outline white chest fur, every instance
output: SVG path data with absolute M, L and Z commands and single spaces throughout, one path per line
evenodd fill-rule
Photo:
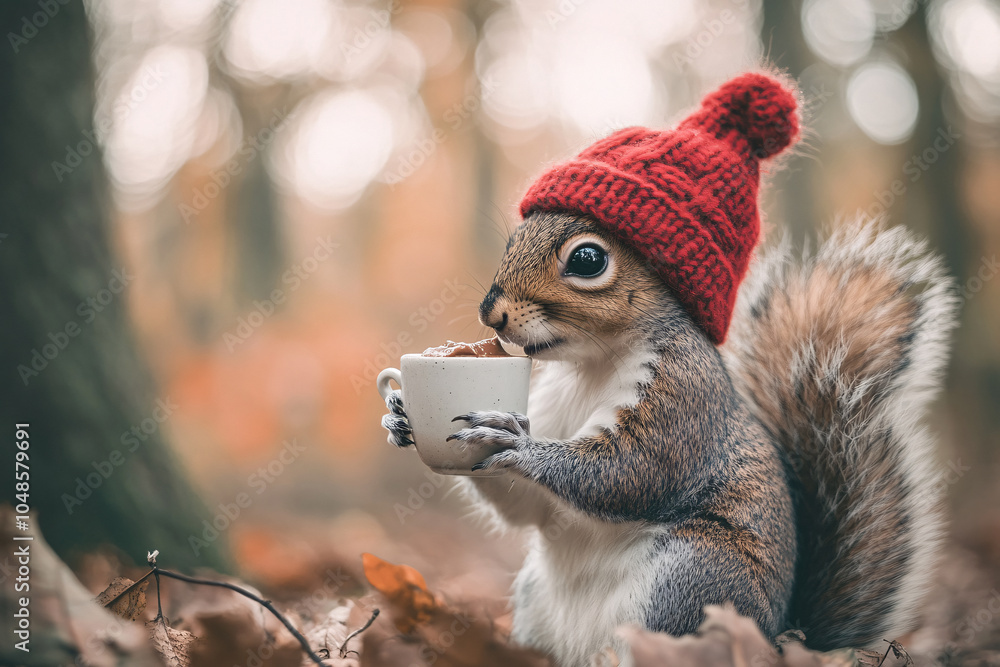
M 638 349 L 625 354 L 603 358 L 586 364 L 556 361 L 538 362 L 532 374 L 528 411 L 532 436 L 564 440 L 596 433 L 601 427 L 614 425 L 619 408 L 635 406 L 639 399 L 639 386 L 651 379 L 652 371 L 647 365 L 655 356 L 645 349 Z
M 524 565 L 516 580 L 514 597 L 515 615 L 514 640 L 550 652 L 561 666 L 591 665 L 595 655 L 608 645 L 629 664 L 624 646 L 613 638 L 614 629 L 623 624 L 642 624 L 655 580 L 657 560 L 653 545 L 658 532 L 637 524 L 613 524 L 594 519 L 546 493 L 552 509 L 543 513 Z M 613 427 L 619 409 L 635 405 L 639 399 L 638 386 L 650 380 L 652 372 L 645 364 L 652 360 L 652 354 L 642 349 L 615 358 L 615 363 L 585 365 L 543 361 L 533 374 L 529 406 L 532 436 L 564 440 L 598 433 L 601 427 Z
M 642 625 L 648 612 L 661 556 L 654 547 L 658 531 L 636 525 L 607 524 L 576 516 L 560 525 L 554 523 L 537 533 L 514 586 L 514 641 L 537 648 L 553 656 L 561 667 L 584 667 L 596 664 L 615 664 L 599 662 L 598 656 L 609 646 L 624 665 L 631 665 L 631 658 L 624 644 L 614 636 L 615 629 L 622 625 Z

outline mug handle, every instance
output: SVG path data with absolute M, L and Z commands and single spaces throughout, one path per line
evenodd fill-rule
M 393 390 L 389 383 L 393 381 L 401 387 L 401 373 L 399 369 L 393 368 L 387 368 L 380 372 L 377 378 L 376 383 L 378 391 L 383 399 L 387 399 L 389 395 Z

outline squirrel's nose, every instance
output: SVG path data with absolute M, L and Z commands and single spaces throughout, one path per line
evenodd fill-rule
M 494 329 L 497 332 L 501 331 L 508 323 L 508 314 L 504 309 L 507 304 L 504 296 L 503 289 L 498 285 L 494 284 L 485 297 L 479 308 L 480 320 L 483 324 Z
M 508 322 L 508 315 L 506 312 L 502 312 L 502 318 L 498 321 L 487 321 L 486 325 L 492 328 L 498 332 L 502 331 L 506 326 Z

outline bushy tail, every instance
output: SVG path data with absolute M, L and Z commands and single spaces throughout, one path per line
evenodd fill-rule
M 785 448 L 798 485 L 799 563 L 788 626 L 803 629 L 809 646 L 822 650 L 848 646 L 872 646 L 912 629 L 932 572 L 942 534 L 940 469 L 931 435 L 921 423 L 925 407 L 938 389 L 957 308 L 957 298 L 939 260 L 902 228 L 886 229 L 879 222 L 862 221 L 842 227 L 813 255 L 794 262 L 786 246 L 758 260 L 742 290 L 724 353 L 737 386 L 759 418 Z

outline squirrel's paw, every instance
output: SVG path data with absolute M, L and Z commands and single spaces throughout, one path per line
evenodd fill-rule
M 405 447 L 413 445 L 412 432 L 408 419 L 404 410 L 400 390 L 395 390 L 390 393 L 386 400 L 386 405 L 390 412 L 382 418 L 381 425 L 389 431 L 388 442 L 398 447 Z
M 470 412 L 455 418 L 453 421 L 465 421 L 470 425 L 449 436 L 448 440 L 457 440 L 467 446 L 501 447 L 505 450 L 486 458 L 472 467 L 473 471 L 517 468 L 525 453 L 534 442 L 530 435 L 530 423 L 524 415 L 494 411 Z

